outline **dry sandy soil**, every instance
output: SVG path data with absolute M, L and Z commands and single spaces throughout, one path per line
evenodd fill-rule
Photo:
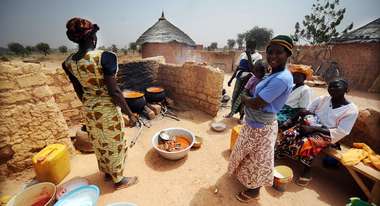
M 152 127 L 144 129 L 136 145 L 128 153 L 125 175 L 131 176 L 136 174 L 139 178 L 139 183 L 132 187 L 114 192 L 111 183 L 103 181 L 103 176 L 98 172 L 95 155 L 76 155 L 72 157 L 71 166 L 71 173 L 66 177 L 65 181 L 77 176 L 88 178 L 92 184 L 98 185 L 101 190 L 101 196 L 97 205 L 105 205 L 109 203 L 124 201 L 136 203 L 140 206 L 166 206 L 170 205 L 177 206 L 210 206 L 219 205 L 223 206 L 242 205 L 233 196 L 243 188 L 233 177 L 229 177 L 226 173 L 230 151 L 229 146 L 231 128 L 237 124 L 237 119 L 223 119 L 223 115 L 229 112 L 229 108 L 222 108 L 216 119 L 197 111 L 185 111 L 179 112 L 180 122 L 172 119 L 159 117 L 152 121 Z M 349 197 L 356 196 L 363 196 L 359 188 L 344 168 L 334 169 L 322 168 L 320 158 L 315 163 L 313 181 L 306 187 L 300 187 L 293 183 L 290 184 L 285 192 L 281 193 L 270 187 L 263 188 L 259 200 L 249 205 L 274 205 L 278 206 L 317 205 L 345 205 Z M 163 159 L 152 149 L 151 138 L 157 131 L 169 127 L 180 127 L 185 128 L 204 138 L 204 144 L 200 149 L 191 151 L 186 158 L 176 161 L 171 161 Z M 22 188 L 22 183 L 34 176 L 31 170 L 18 177 L 9 179 L 1 183 L 0 191 L 11 194 Z M 380 95 L 355 93 L 355 97 L 348 97 L 361 108 L 370 107 L 380 109 Z M 209 124 L 214 121 L 223 121 L 228 125 L 228 129 L 221 133 L 211 131 Z M 284 164 L 292 167 L 297 178 L 301 166 L 289 160 L 282 161 L 275 164 Z M 326 89 L 314 88 L 315 95 L 326 94 Z M 130 137 L 137 133 L 137 128 L 132 128 L 128 130 Z M 225 75 L 225 83 L 230 76 Z M 227 88 L 230 95 L 232 88 Z M 214 193 L 217 187 L 218 192 Z

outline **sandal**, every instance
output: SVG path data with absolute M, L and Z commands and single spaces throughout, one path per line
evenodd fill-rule
M 312 179 L 313 178 L 301 177 L 296 181 L 296 183 L 297 185 L 303 187 L 307 186 Z
M 246 191 L 242 191 L 240 192 L 236 195 L 235 196 L 237 200 L 243 203 L 249 203 L 251 202 L 259 199 L 259 195 L 253 196 L 249 196 L 251 195 L 246 194 Z
M 123 177 L 123 179 L 119 182 L 114 184 L 115 189 L 117 190 L 127 188 L 134 185 L 138 183 L 138 177 L 134 176 L 135 177 Z

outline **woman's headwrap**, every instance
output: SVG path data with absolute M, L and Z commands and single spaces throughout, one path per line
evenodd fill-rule
M 100 29 L 97 25 L 98 24 L 93 24 L 88 20 L 76 17 L 74 17 L 67 22 L 66 26 L 67 30 L 66 32 L 68 39 L 76 43 L 78 43 L 88 37 L 95 33 Z
M 284 35 L 278 35 L 272 39 L 267 47 L 267 49 L 272 45 L 279 45 L 285 48 L 289 55 L 290 56 L 292 55 L 293 43 L 292 39 L 288 36 Z
M 310 80 L 312 79 L 313 71 L 311 66 L 299 64 L 289 64 L 288 67 L 289 71 L 291 71 L 293 73 L 301 73 L 305 75 L 306 79 Z

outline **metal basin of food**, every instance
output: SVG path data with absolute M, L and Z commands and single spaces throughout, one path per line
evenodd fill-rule
M 152 138 L 152 144 L 154 149 L 158 152 L 160 156 L 164 157 L 166 159 L 172 160 L 176 160 L 184 158 L 188 153 L 189 152 L 191 147 L 193 146 L 195 141 L 195 137 L 193 133 L 186 129 L 180 128 L 168 128 L 160 131 L 155 134 Z M 171 136 L 181 136 L 186 137 L 186 138 L 190 144 L 189 145 L 189 146 L 181 150 L 177 151 L 172 151 L 170 152 L 163 150 L 158 147 L 159 141 L 159 134 L 163 131 L 166 133 Z

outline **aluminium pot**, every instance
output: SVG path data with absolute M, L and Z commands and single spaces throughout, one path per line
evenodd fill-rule
M 143 93 L 136 91 L 127 90 L 123 91 L 123 96 L 125 99 L 129 107 L 133 113 L 141 113 L 143 110 L 146 104 L 146 101 Z
M 149 103 L 158 102 L 162 102 L 164 101 L 166 96 L 165 94 L 165 90 L 161 87 L 149 87 L 144 91 L 146 91 L 145 94 L 146 98 Z

